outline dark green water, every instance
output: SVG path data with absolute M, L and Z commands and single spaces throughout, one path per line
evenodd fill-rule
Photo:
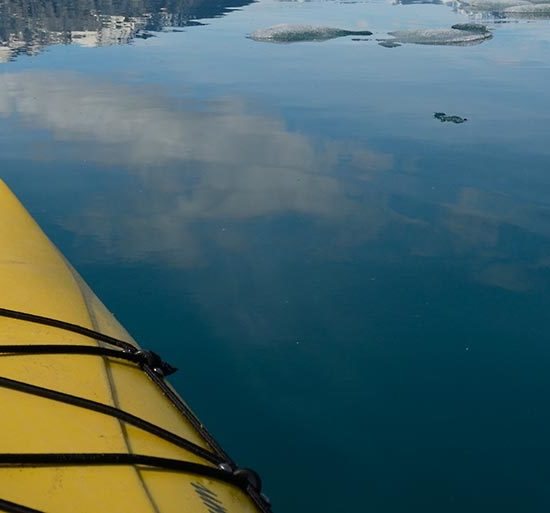
M 506 512 L 542 513 L 550 510 L 549 372 L 550 226 L 550 22 L 544 19 L 510 19 L 488 14 L 471 17 L 449 5 L 392 5 L 382 2 L 293 2 L 97 5 L 101 18 L 87 5 L 0 1 L 0 36 L 5 63 L 0 65 L 0 173 L 101 298 L 141 344 L 158 352 L 181 370 L 171 380 L 236 460 L 261 472 L 276 513 L 370 511 L 375 513 Z M 375 40 L 392 30 L 442 27 L 481 17 L 490 24 L 494 38 L 477 46 L 378 46 Z M 279 45 L 253 41 L 245 35 L 278 23 L 310 23 L 374 31 L 370 42 L 342 38 L 326 42 Z M 468 118 L 464 124 L 443 123 L 433 117 L 435 111 Z

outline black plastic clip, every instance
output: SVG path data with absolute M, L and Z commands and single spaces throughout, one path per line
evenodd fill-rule
M 250 486 L 259 493 L 261 492 L 262 484 L 261 478 L 257 472 L 251 469 L 245 468 L 237 468 L 233 473 L 236 477 L 243 481 L 249 486 Z
M 156 353 L 152 351 L 144 350 L 140 350 L 135 353 L 141 360 L 141 365 L 146 365 L 152 369 L 156 374 L 162 377 L 170 375 L 176 372 L 178 369 L 166 362 Z

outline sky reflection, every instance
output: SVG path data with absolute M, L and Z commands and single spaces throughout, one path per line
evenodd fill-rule
M 147 88 L 87 80 L 86 76 L 72 73 L 26 72 L 0 76 L 0 116 L 7 120 L 17 119 L 18 125 L 51 134 L 52 144 L 39 145 L 29 152 L 29 158 L 45 161 L 87 162 L 138 179 L 142 186 L 127 193 L 108 208 L 87 200 L 76 215 L 67 216 L 64 227 L 101 242 L 96 255 L 103 253 L 110 259 L 137 260 L 161 257 L 172 265 L 185 267 L 206 266 L 213 246 L 223 251 L 242 253 L 250 252 L 249 229 L 255 219 L 275 219 L 290 215 L 312 219 L 311 233 L 318 241 L 313 258 L 348 259 L 360 248 L 369 253 L 368 246 L 377 245 L 372 258 L 394 260 L 396 243 L 400 257 L 471 259 L 469 276 L 486 284 L 521 291 L 532 289 L 536 282 L 532 275 L 548 265 L 542 251 L 550 234 L 546 219 L 546 208 L 497 192 L 489 192 L 470 186 L 454 186 L 445 193 L 430 194 L 430 181 L 418 173 L 421 165 L 409 156 L 408 162 L 354 141 L 313 137 L 289 129 L 281 118 L 256 112 L 245 100 L 229 96 L 215 101 L 176 100 Z M 506 248 L 506 233 L 513 228 L 533 235 L 533 251 L 519 262 Z

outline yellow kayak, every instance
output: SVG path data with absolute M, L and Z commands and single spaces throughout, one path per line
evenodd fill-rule
M 154 353 L 142 350 L 94 294 L 51 242 L 4 183 L 0 181 L 0 401 L 2 412 L 0 426 L 0 511 L 28 513 L 269 513 L 269 500 L 261 493 L 259 477 L 253 471 L 238 468 L 166 381 L 165 376 L 174 370 Z

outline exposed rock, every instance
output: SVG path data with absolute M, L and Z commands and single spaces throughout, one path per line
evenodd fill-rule
M 456 24 L 451 27 L 453 29 L 471 32 L 488 32 L 488 29 L 486 25 L 479 24 L 473 23 L 459 23 L 461 24 Z
M 508 15 L 529 16 L 550 16 L 550 3 L 535 3 L 537 4 L 523 5 L 518 5 L 514 6 L 504 9 L 504 13 Z
M 446 113 L 442 112 L 436 112 L 435 114 L 434 112 L 434 117 L 442 122 L 449 122 L 457 124 L 459 124 L 463 123 L 467 121 L 467 118 L 465 118 L 455 115 L 447 115 Z
M 250 38 L 256 41 L 284 43 L 310 41 L 324 41 L 335 38 L 353 35 L 356 36 L 367 36 L 372 35 L 372 32 L 366 30 L 356 31 L 330 27 L 320 26 L 281 24 L 265 29 L 258 30 L 250 34 Z
M 510 7 L 522 5 L 528 5 L 531 3 L 526 0 L 469 0 L 463 3 L 468 7 L 475 10 L 492 11 L 502 11 L 507 8 Z
M 478 44 L 492 37 L 491 32 L 477 30 L 474 31 L 453 29 L 421 29 L 401 30 L 388 33 L 394 37 L 396 42 L 430 45 L 465 45 Z

